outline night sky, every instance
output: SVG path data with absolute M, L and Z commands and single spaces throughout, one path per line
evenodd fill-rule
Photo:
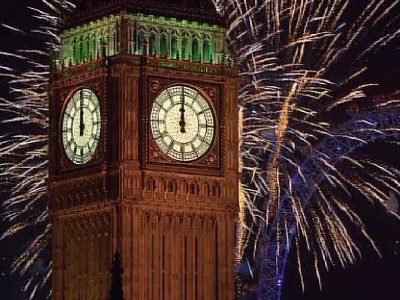
M 29 244 L 34 235 L 33 232 L 26 231 L 14 238 L 0 241 L 0 300 L 21 300 L 30 299 L 22 292 L 27 279 L 22 279 L 16 274 L 10 274 L 10 265 L 14 260 L 21 248 Z M 38 23 L 30 17 L 31 13 L 26 7 L 40 1 L 18 0 L 9 3 L 0 9 L 0 23 L 2 23 L 20 28 L 28 31 Z M 37 48 L 39 44 L 39 40 L 29 35 L 15 33 L 0 26 L 0 51 L 8 51 L 18 49 L 24 49 Z M 6 80 L 0 77 L 0 97 L 8 98 L 8 88 Z M 9 125 L 0 124 L 0 134 L 11 132 L 19 132 L 19 129 Z M 40 259 L 28 273 L 37 272 L 43 272 L 45 265 Z M 8 59 L 0 55 L 0 65 L 9 65 Z M 2 234 L 8 225 L 0 221 L 0 234 Z M 0 203 L 6 197 L 6 193 L 0 188 Z M 21 70 L 25 66 L 19 65 L 12 66 L 17 70 Z M 4 117 L 4 113 L 0 113 L 0 121 Z M 0 214 L 3 212 L 0 206 Z M 45 296 L 39 299 L 45 299 Z
M 391 300 L 400 299 L 400 224 L 383 209 L 372 205 L 364 204 L 360 212 L 384 257 L 380 259 L 367 242 L 361 242 L 361 247 L 363 251 L 363 258 L 353 265 L 344 270 L 339 266 L 334 267 L 331 272 L 322 274 L 324 289 L 319 292 L 318 281 L 310 274 L 305 274 L 307 289 L 306 294 L 302 294 L 292 257 L 289 264 L 284 291 L 284 300 L 345 300 L 368 299 Z M 26 236 L 22 236 L 15 238 L 11 241 L 0 242 L 0 300 L 18 300 L 26 299 L 21 291 L 24 282 L 15 275 L 10 275 L 8 269 L 17 249 L 29 240 L 29 232 Z M 379 72 L 379 77 L 386 90 L 400 89 L 400 56 L 393 56 L 400 53 L 394 49 L 387 49 L 382 59 L 371 63 L 376 72 Z M 33 26 L 33 21 L 29 16 L 29 12 L 26 8 L 27 4 L 37 1 L 16 0 L 2 2 L 8 2 L 0 8 L 0 22 L 24 28 L 29 28 Z M 0 51 L 27 47 L 36 41 L 28 37 L 0 27 Z M 385 155 L 394 151 L 389 146 L 379 145 L 372 145 L 362 150 L 377 155 Z M 4 79 L 0 78 L 0 97 L 7 97 L 7 87 Z M 397 155 L 392 155 L 393 163 L 400 164 L 400 160 Z M 11 129 L 0 124 L 0 134 Z M 5 225 L 0 222 L 0 233 L 4 231 Z M 0 65 L 4 63 L 4 58 L 0 56 Z M 387 71 L 389 65 L 398 66 Z M 0 197 L 5 197 L 4 193 L 0 193 Z
M 19 248 L 29 241 L 29 232 L 12 240 L 0 241 L 0 300 L 23 300 L 28 299 L 23 294 L 21 290 L 25 282 L 16 275 L 9 274 L 10 263 L 14 260 Z M 25 7 L 33 1 L 21 0 L 18 0 L 9 2 L 0 9 L 0 23 L 3 23 L 28 29 L 33 26 L 33 22 L 29 17 L 29 12 Z M 18 48 L 28 48 L 30 44 L 35 43 L 32 39 L 25 35 L 20 34 L 16 34 L 2 27 L 0 29 L 0 51 L 7 51 Z M 8 90 L 6 82 L 4 78 L 0 78 L 0 97 L 8 97 Z M 18 130 L 18 129 L 0 124 L 0 134 L 13 130 Z M 0 221 L 0 232 L 3 233 L 7 225 Z M 0 203 L 6 197 L 5 193 L 0 193 Z M 5 64 L 5 58 L 0 56 L 0 65 Z M 0 112 L 0 121 L 3 116 Z M 0 206 L 0 214 L 2 212 Z M 18 68 L 21 66 L 14 66 Z

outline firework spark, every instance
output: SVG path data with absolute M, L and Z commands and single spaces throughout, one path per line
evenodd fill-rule
M 26 230 L 36 234 L 15 260 L 12 265 L 12 271 L 27 277 L 27 283 L 23 290 L 32 300 L 39 290 L 46 285 L 51 273 L 51 263 L 49 259 L 49 250 L 51 234 L 51 227 L 48 221 L 47 199 L 48 157 L 48 95 L 51 53 L 57 50 L 59 43 L 58 32 L 60 25 L 58 16 L 72 9 L 73 5 L 67 1 L 61 0 L 42 0 L 35 3 L 37 7 L 29 7 L 33 18 L 40 20 L 38 27 L 29 32 L 5 24 L 1 25 L 17 34 L 22 34 L 42 43 L 41 49 L 18 50 L 14 52 L 0 52 L 6 63 L 0 67 L 2 77 L 8 80 L 12 100 L 0 99 L 0 109 L 6 118 L 2 122 L 15 129 L 10 133 L 0 136 L 0 179 L 2 191 L 7 190 L 8 198 L 2 202 L 3 212 L 2 219 L 9 224 L 9 228 L 2 234 L 1 239 L 22 235 Z M 44 273 L 37 274 L 31 271 L 39 259 L 48 258 Z M 21 66 L 21 70 L 10 66 Z
M 263 258 L 265 249 L 274 245 L 275 262 L 279 260 L 283 245 L 289 245 L 292 233 L 297 243 L 303 237 L 310 253 L 314 256 L 317 276 L 322 265 L 325 269 L 338 260 L 343 266 L 360 256 L 360 250 L 346 226 L 348 220 L 353 221 L 373 244 L 360 218 L 344 200 L 356 192 L 371 201 L 382 203 L 387 199 L 385 188 L 398 195 L 399 169 L 345 152 L 336 160 L 332 153 L 354 141 L 366 145 L 372 133 L 386 137 L 388 132 L 398 132 L 398 126 L 392 122 L 390 127 L 377 126 L 366 118 L 353 122 L 357 130 L 345 131 L 331 121 L 333 115 L 346 110 L 353 102 L 368 101 L 371 84 L 362 78 L 368 71 L 365 62 L 383 46 L 395 43 L 400 33 L 392 12 L 399 9 L 399 1 L 368 0 L 361 15 L 350 24 L 345 22 L 350 0 L 299 1 L 295 0 L 238 0 L 232 1 L 214 0 L 218 11 L 226 16 L 229 22 L 228 39 L 232 47 L 236 48 L 243 70 L 242 76 L 246 81 L 241 91 L 240 101 L 243 113 L 242 136 L 243 186 L 240 204 L 242 209 L 242 230 L 239 243 L 239 258 Z M 42 24 L 30 33 L 25 33 L 17 28 L 5 25 L 17 34 L 34 34 L 43 40 L 47 50 L 19 51 L 1 54 L 11 60 L 18 60 L 25 64 L 28 71 L 20 72 L 12 68 L 11 63 L 0 67 L 1 74 L 9 79 L 13 101 L 1 99 L 0 109 L 10 117 L 4 122 L 16 125 L 22 132 L 0 136 L 1 177 L 5 187 L 10 189 L 11 195 L 3 204 L 5 211 L 3 218 L 11 223 L 3 238 L 19 234 L 29 227 L 37 228 L 38 235 L 13 264 L 13 269 L 24 274 L 47 249 L 51 232 L 46 205 L 48 102 L 49 63 L 51 50 L 57 50 L 58 43 L 59 16 L 74 7 L 71 3 L 63 0 L 38 0 L 38 6 L 30 8 L 33 14 Z M 44 279 L 32 277 L 25 286 L 32 296 L 49 279 L 51 267 L 50 262 Z M 306 200 L 300 188 L 310 178 L 318 178 L 315 190 Z M 380 105 L 386 109 L 397 109 L 399 103 L 395 98 Z M 371 41 L 370 32 L 375 27 L 379 33 L 365 48 L 365 41 Z M 298 254 L 299 271 L 302 275 L 300 254 Z M 297 227 L 292 231 L 293 219 Z
M 215 1 L 216 9 L 228 19 L 228 40 L 233 48 L 237 48 L 245 82 L 240 94 L 240 103 L 243 112 L 242 139 L 243 192 L 245 198 L 241 214 L 242 230 L 239 243 L 239 261 L 259 260 L 260 278 L 259 300 L 280 298 L 285 251 L 290 247 L 293 234 L 296 244 L 303 239 L 309 252 L 314 259 L 315 272 L 321 284 L 321 269 L 338 262 L 344 266 L 361 256 L 361 252 L 348 227 L 349 222 L 353 222 L 374 248 L 378 250 L 357 213 L 347 201 L 353 197 L 382 204 L 388 200 L 388 191 L 398 194 L 399 170 L 383 162 L 357 157 L 356 149 L 378 139 L 391 141 L 398 136 L 400 126 L 398 118 L 399 99 L 389 99 L 379 104 L 385 111 L 360 114 L 354 117 L 346 112 L 353 105 L 367 107 L 367 111 L 379 109 L 372 103 L 372 93 L 376 85 L 368 70 L 368 61 L 376 59 L 381 48 L 398 42 L 400 33 L 399 16 L 394 13 L 400 9 L 400 1 L 370 0 L 358 5 L 357 11 L 349 0 L 300 1 L 296 0 L 258 1 Z M 303 273 L 300 252 L 297 256 L 300 278 Z

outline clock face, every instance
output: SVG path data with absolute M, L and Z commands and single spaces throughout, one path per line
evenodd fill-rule
M 88 162 L 93 156 L 97 148 L 100 136 L 101 124 L 101 120 L 100 107 L 98 98 L 93 91 L 84 88 L 75 92 L 69 101 L 63 115 L 62 128 L 62 136 L 63 144 L 67 157 L 75 164 L 79 165 Z
M 187 86 L 178 85 L 170 87 L 162 92 L 156 99 L 153 105 L 151 113 L 151 128 L 154 139 L 159 148 L 169 157 L 175 160 L 186 162 L 196 160 L 205 154 L 211 147 L 214 139 L 216 128 L 215 120 L 213 111 L 209 103 L 199 92 L 192 88 Z

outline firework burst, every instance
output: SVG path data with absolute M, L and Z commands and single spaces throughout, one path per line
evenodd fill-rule
M 356 156 L 354 150 L 376 139 L 396 136 L 399 128 L 395 112 L 399 103 L 395 98 L 379 104 L 386 109 L 384 113 L 368 114 L 337 121 L 337 116 L 344 113 L 354 103 L 372 107 L 370 89 L 375 85 L 365 80 L 367 72 L 366 62 L 377 53 L 382 46 L 395 44 L 400 34 L 393 12 L 400 9 L 399 1 L 369 0 L 359 6 L 362 13 L 350 23 L 346 22 L 351 4 L 349 0 L 300 1 L 296 0 L 238 0 L 232 1 L 214 0 L 218 11 L 226 16 L 229 24 L 228 40 L 237 53 L 242 66 L 245 83 L 241 91 L 240 102 L 243 114 L 242 135 L 243 186 L 240 204 L 242 230 L 239 243 L 238 260 L 247 262 L 259 259 L 261 277 L 280 278 L 282 253 L 289 247 L 293 234 L 296 244 L 302 237 L 315 261 L 315 269 L 318 276 L 320 269 L 338 261 L 343 265 L 353 262 L 361 253 L 346 225 L 349 220 L 354 222 L 367 239 L 374 245 L 357 213 L 346 203 L 346 199 L 357 194 L 373 202 L 383 203 L 388 197 L 385 190 L 398 194 L 399 170 L 392 166 Z M 38 0 L 36 8 L 30 8 L 41 25 L 30 33 L 41 39 L 45 50 L 24 50 L 1 54 L 9 59 L 24 64 L 27 71 L 21 72 L 10 67 L 11 63 L 0 67 L 3 77 L 9 78 L 12 100 L 1 99 L 0 108 L 8 117 L 4 122 L 19 128 L 19 132 L 0 136 L 1 180 L 4 188 L 10 191 L 10 197 L 2 203 L 5 211 L 3 217 L 11 226 L 1 237 L 6 238 L 20 234 L 28 227 L 38 234 L 14 262 L 13 269 L 24 274 L 48 248 L 51 234 L 46 203 L 48 103 L 48 86 L 50 71 L 51 52 L 58 49 L 59 16 L 74 7 L 70 2 L 62 0 Z M 26 289 L 32 299 L 37 290 L 47 282 L 52 268 L 49 261 L 44 279 L 33 276 L 27 282 Z M 267 298 L 265 290 L 261 283 L 260 298 Z M 5 25 L 18 34 L 26 34 L 19 29 Z M 298 253 L 299 273 L 302 274 L 301 259 Z M 387 117 L 394 122 L 381 123 Z
M 12 52 L 0 52 L 7 64 L 0 67 L 2 77 L 8 80 L 11 100 L 7 99 L 0 99 L 0 109 L 5 117 L 3 121 L 9 128 L 13 128 L 12 132 L 0 136 L 0 177 L 1 187 L 3 191 L 7 190 L 8 198 L 2 202 L 3 210 L 2 219 L 9 224 L 8 229 L 1 234 L 1 239 L 22 235 L 28 230 L 30 235 L 35 234 L 26 246 L 21 248 L 21 252 L 12 264 L 12 271 L 27 277 L 23 291 L 30 299 L 34 298 L 38 291 L 45 286 L 49 280 L 51 272 L 51 262 L 49 258 L 49 250 L 51 238 L 51 227 L 48 220 L 47 198 L 48 158 L 48 95 L 51 53 L 57 51 L 59 43 L 58 32 L 60 25 L 58 16 L 72 9 L 73 5 L 67 1 L 61 0 L 42 0 L 35 3 L 37 7 L 29 7 L 32 13 L 32 17 L 40 21 L 38 27 L 29 32 L 4 24 L 1 25 L 19 34 L 35 39 L 36 44 L 40 44 L 39 49 L 19 50 Z M 31 272 L 31 268 L 42 261 L 47 261 L 44 272 Z M 20 70 L 10 66 L 21 66 Z
M 377 140 L 396 141 L 400 126 L 398 115 L 399 99 L 394 97 L 377 104 L 372 101 L 376 89 L 375 79 L 368 71 L 368 61 L 376 59 L 383 47 L 397 45 L 400 34 L 399 16 L 394 13 L 400 9 L 399 1 L 370 0 L 355 4 L 347 0 L 299 1 L 295 0 L 259 1 L 238 0 L 234 1 L 214 1 L 219 12 L 228 18 L 228 41 L 237 50 L 245 81 L 240 94 L 240 103 L 243 112 L 242 139 L 243 188 L 244 198 L 241 214 L 242 231 L 240 235 L 238 258 L 240 270 L 252 260 L 260 270 L 259 299 L 274 299 L 280 296 L 286 257 L 291 244 L 303 239 L 310 254 L 314 260 L 314 269 L 321 285 L 320 270 L 336 263 L 346 266 L 362 255 L 348 225 L 351 221 L 378 252 L 360 217 L 348 200 L 354 198 L 384 204 L 390 191 L 399 193 L 399 171 L 396 167 L 377 161 L 357 156 L 357 149 Z M 301 254 L 297 252 L 298 268 L 304 290 Z M 360 107 L 365 113 L 347 113 Z

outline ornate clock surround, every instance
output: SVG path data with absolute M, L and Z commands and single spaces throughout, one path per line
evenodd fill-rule
M 52 127 L 51 125 L 52 130 L 51 134 L 52 144 L 57 146 L 50 150 L 50 153 L 52 161 L 52 172 L 61 174 L 75 170 L 87 169 L 92 167 L 101 166 L 104 162 L 106 158 L 106 154 L 107 110 L 107 103 L 108 99 L 107 94 L 107 84 L 105 78 L 102 76 L 96 76 L 82 81 L 82 78 L 68 78 L 58 81 L 57 84 L 52 86 L 52 93 L 53 93 L 51 106 L 56 108 L 51 110 L 54 112 L 51 117 Z M 84 164 L 78 165 L 73 163 L 67 156 L 63 147 L 62 132 L 62 126 L 63 114 L 69 102 L 75 93 L 83 88 L 88 89 L 94 92 L 98 98 L 100 106 L 101 126 L 100 135 L 96 151 L 91 159 Z
M 72 93 L 64 107 L 62 117 L 62 131 L 63 149 L 68 158 L 76 165 L 82 165 L 87 163 L 93 159 L 98 149 L 98 143 L 102 129 L 101 124 L 101 117 L 100 115 L 101 109 L 98 96 L 92 90 L 85 87 L 80 87 Z
M 143 163 L 144 168 L 152 170 L 159 170 L 172 171 L 179 170 L 179 172 L 185 171 L 211 174 L 222 174 L 224 169 L 222 157 L 224 142 L 224 122 L 225 124 L 223 109 L 223 87 L 222 83 L 213 83 L 195 80 L 186 80 L 179 78 L 170 78 L 155 76 L 148 76 L 145 84 L 146 88 L 142 96 L 147 100 L 143 112 L 145 117 L 143 122 L 144 130 L 143 144 L 144 148 Z M 151 111 L 153 104 L 162 91 L 174 85 L 183 85 L 193 88 L 198 91 L 206 98 L 213 110 L 216 125 L 214 139 L 212 145 L 205 155 L 196 160 L 188 162 L 182 162 L 174 160 L 163 153 L 156 144 L 151 131 L 150 119 Z

